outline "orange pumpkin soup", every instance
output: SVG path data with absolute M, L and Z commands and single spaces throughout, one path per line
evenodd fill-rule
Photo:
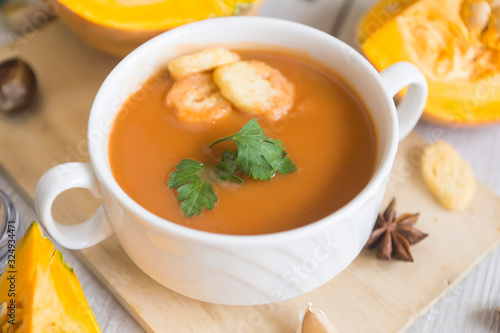
M 169 188 L 167 184 L 170 174 L 182 159 L 187 158 L 211 165 L 218 163 L 223 150 L 235 147 L 233 142 L 224 142 L 209 149 L 208 145 L 215 140 L 238 132 L 247 122 L 256 117 L 237 111 L 229 114 L 208 124 L 193 124 L 180 121 L 165 103 L 166 96 L 173 84 L 167 70 L 157 73 L 134 92 L 126 101 L 113 124 L 109 145 L 109 158 L 112 172 L 119 185 L 131 198 L 146 209 L 165 219 L 187 227 L 216 233 L 246 235 L 264 234 L 293 229 L 321 219 L 343 206 L 357 195 L 368 183 L 374 172 L 377 160 L 378 148 L 377 133 L 369 112 L 353 91 L 334 73 L 311 62 L 291 55 L 274 52 L 253 51 L 238 51 L 241 58 L 261 61 L 277 69 L 295 86 L 295 97 L 293 107 L 285 118 L 275 121 L 258 118 L 259 123 L 269 137 L 282 140 L 288 154 L 297 167 L 297 171 L 286 175 L 277 173 L 270 181 L 258 181 L 242 176 L 245 184 L 227 183 L 217 183 L 213 187 L 219 201 L 212 210 L 203 209 L 199 216 L 185 217 L 180 208 L 176 188 Z

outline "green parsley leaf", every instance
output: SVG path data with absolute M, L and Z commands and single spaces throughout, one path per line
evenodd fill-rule
M 243 180 L 239 177 L 233 174 L 236 170 L 237 169 L 235 165 L 234 161 L 223 161 L 214 166 L 215 175 L 217 180 L 220 181 L 234 181 L 241 184 L 243 183 Z
M 234 164 L 248 177 L 252 177 L 257 180 L 269 180 L 275 175 L 276 171 L 285 171 L 282 173 L 289 173 L 296 170 L 295 166 L 289 158 L 283 158 L 284 148 L 286 147 L 282 146 L 282 141 L 270 138 L 266 136 L 263 130 L 258 123 L 256 118 L 248 122 L 238 133 L 215 141 L 209 145 L 210 148 L 216 144 L 225 141 L 233 141 L 238 148 L 237 157 Z
M 285 157 L 288 155 L 284 150 L 281 157 L 281 158 L 277 159 L 273 164 L 277 171 L 281 173 L 286 175 L 290 173 L 295 172 L 297 169 L 296 165 L 290 160 L 292 159 Z
M 237 168 L 235 164 L 235 161 L 237 157 L 237 152 L 225 150 L 221 157 L 221 162 L 214 166 L 215 176 L 218 181 L 234 181 L 242 184 L 243 180 L 239 177 L 233 174 Z
M 178 170 L 171 173 L 168 183 L 168 187 L 173 188 L 177 188 L 178 193 L 177 200 L 181 202 L 181 209 L 186 217 L 191 217 L 194 215 L 200 215 L 203 206 L 209 210 L 213 209 L 218 199 L 214 191 L 210 182 L 205 179 L 204 174 L 207 167 L 202 163 L 188 159 L 183 159 L 179 164 L 174 167 Z
M 238 154 L 237 151 L 225 150 L 224 150 L 221 157 L 221 161 L 233 161 L 233 163 L 236 159 Z
M 177 200 L 181 202 L 181 208 L 186 218 L 195 215 L 199 215 L 204 207 L 208 210 L 213 209 L 218 199 L 212 187 L 212 181 L 224 182 L 233 181 L 242 184 L 243 180 L 234 174 L 239 169 L 248 177 L 252 177 L 257 180 L 270 180 L 277 172 L 288 174 L 298 169 L 287 155 L 281 141 L 267 137 L 262 129 L 258 124 L 257 119 L 252 119 L 239 132 L 231 136 L 214 141 L 209 147 L 224 141 L 233 141 L 238 146 L 238 151 L 225 150 L 222 154 L 220 162 L 213 167 L 207 166 L 202 163 L 189 159 L 184 159 L 176 166 L 176 170 L 171 173 L 168 183 L 168 187 L 177 189 L 178 194 Z

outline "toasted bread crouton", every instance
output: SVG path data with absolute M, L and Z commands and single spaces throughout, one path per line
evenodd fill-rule
M 183 77 L 174 83 L 166 98 L 166 105 L 174 111 L 178 119 L 190 123 L 210 123 L 224 116 L 233 111 L 233 107 L 231 103 L 223 97 L 220 91 L 213 81 L 211 73 L 198 73 Z
M 187 75 L 200 72 L 209 71 L 219 66 L 239 61 L 240 59 L 239 55 L 224 48 L 209 48 L 197 53 L 187 55 L 171 60 L 168 64 L 168 69 L 172 78 L 177 80 Z
M 421 170 L 425 181 L 431 190 L 445 208 L 452 210 L 457 210 L 465 208 L 470 205 L 474 196 L 476 187 L 476 180 L 471 167 L 450 144 L 444 141 L 437 141 L 437 142 L 425 148 L 422 156 L 421 165 Z
M 270 120 L 277 120 L 286 115 L 292 107 L 294 102 L 294 86 L 276 69 L 262 62 L 253 60 L 241 61 L 219 67 L 214 70 L 213 77 L 215 82 L 222 92 L 222 95 L 230 101 L 240 110 L 251 115 L 264 117 Z

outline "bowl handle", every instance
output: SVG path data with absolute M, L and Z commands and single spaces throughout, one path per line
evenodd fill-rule
M 399 141 L 405 138 L 413 129 L 417 123 L 424 109 L 427 100 L 428 90 L 427 82 L 424 76 L 416 66 L 407 62 L 399 62 L 388 67 L 380 73 L 390 96 L 396 96 L 403 88 L 408 87 L 408 90 L 397 106 L 399 127 Z
M 111 235 L 112 229 L 106 212 L 102 204 L 97 210 L 91 218 L 84 222 L 74 225 L 64 225 L 59 223 L 53 218 L 51 210 L 54 201 L 58 195 L 67 190 L 74 188 L 84 188 L 90 190 L 93 195 L 98 198 L 102 198 L 97 179 L 89 163 L 67 163 L 56 166 L 47 171 L 40 179 L 35 190 L 35 207 L 39 217 L 50 235 L 59 243 L 63 246 L 70 249 L 82 249 L 95 245 Z

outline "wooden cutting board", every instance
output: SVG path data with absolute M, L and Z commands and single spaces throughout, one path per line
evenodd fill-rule
M 399 212 L 422 212 L 418 227 L 431 235 L 413 248 L 415 263 L 377 261 L 373 252 L 364 251 L 346 270 L 327 284 L 310 293 L 285 302 L 261 306 L 236 307 L 213 305 L 189 299 L 163 287 L 144 274 L 130 261 L 113 236 L 95 247 L 78 252 L 79 257 L 141 325 L 147 332 L 294 332 L 298 324 L 298 313 L 309 301 L 324 310 L 341 332 L 396 332 L 410 325 L 463 277 L 489 252 L 500 243 L 500 200 L 484 185 L 480 183 L 472 206 L 463 212 L 450 212 L 440 207 L 424 184 L 418 169 L 419 158 L 425 141 L 413 132 L 400 146 L 391 177 L 384 205 L 393 197 L 397 196 Z M 31 63 L 38 77 L 40 89 L 37 104 L 31 111 L 13 115 L 0 115 L 0 164 L 4 171 L 31 202 L 38 178 L 52 166 L 69 161 L 88 161 L 85 135 L 88 115 L 92 101 L 102 81 L 118 60 L 99 53 L 84 45 L 56 21 L 44 29 L 0 51 L 0 60 L 17 53 Z M 70 223 L 81 221 L 91 215 L 98 202 L 82 190 L 71 190 L 58 198 L 54 213 L 58 219 Z

